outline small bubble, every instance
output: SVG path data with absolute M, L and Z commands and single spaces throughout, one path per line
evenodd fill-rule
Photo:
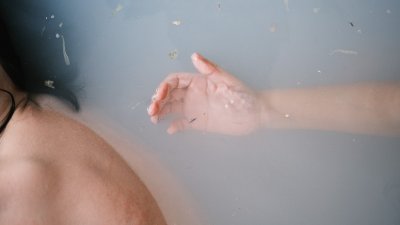
M 62 29 L 63 23 L 62 21 L 59 25 L 60 29 L 61 27 Z
M 172 21 L 172 23 L 173 25 L 177 26 L 181 25 L 181 21 L 179 20 L 174 20 L 176 21 Z
M 313 8 L 313 12 L 315 13 L 319 13 L 320 9 L 321 8 Z
M 56 18 L 55 17 L 55 15 L 53 14 L 49 17 L 52 19 Z
M 55 36 L 57 39 L 60 38 L 60 36 L 57 32 Z
M 124 6 L 123 5 L 119 3 L 115 8 L 112 13 L 113 17 L 115 15 L 124 9 Z
M 391 14 L 391 10 L 389 9 L 387 9 L 386 12 L 387 14 Z
M 290 114 L 285 114 L 285 118 L 289 118 L 290 116 Z
M 277 27 L 276 24 L 272 24 L 269 29 L 269 30 L 271 33 L 275 33 L 277 31 Z

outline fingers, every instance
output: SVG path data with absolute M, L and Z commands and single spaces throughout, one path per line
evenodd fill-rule
M 172 122 L 167 130 L 167 133 L 170 134 L 174 134 L 178 132 L 182 131 L 191 127 L 190 124 L 190 122 L 186 119 L 179 119 Z
M 205 58 L 199 54 L 198 53 L 194 53 L 191 57 L 193 65 L 201 74 L 205 75 L 209 75 L 215 72 L 218 68 L 215 64 Z
M 178 88 L 180 89 L 189 87 L 190 83 L 191 83 L 193 78 L 193 74 L 191 73 L 172 73 L 167 76 L 161 84 L 160 86 L 164 84 L 168 84 L 168 88 L 171 90 L 177 89 Z
M 173 101 L 175 102 L 170 102 L 165 104 L 161 109 L 158 109 L 158 112 L 150 117 L 152 123 L 156 124 L 161 119 L 166 116 L 170 114 L 182 114 L 183 110 L 183 102 L 179 101 Z
M 159 114 L 163 113 L 165 107 L 169 107 L 172 105 L 174 106 L 178 104 L 178 102 L 181 106 L 185 100 L 186 93 L 187 89 L 176 89 L 169 93 L 166 91 L 161 89 L 153 96 L 152 102 L 149 106 L 148 109 L 148 114 L 151 116 L 160 116 Z M 171 113 L 175 113 L 177 111 L 171 111 Z

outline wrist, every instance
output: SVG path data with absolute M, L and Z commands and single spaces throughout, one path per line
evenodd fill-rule
M 259 128 L 268 128 L 271 122 L 271 118 L 272 112 L 271 114 L 272 108 L 270 102 L 270 96 L 268 91 L 259 91 L 257 94 L 257 99 L 258 103 L 256 103 L 260 106 L 259 109 Z

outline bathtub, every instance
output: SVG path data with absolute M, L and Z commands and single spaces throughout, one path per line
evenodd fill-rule
M 27 62 L 41 60 L 52 70 L 61 71 L 74 66 L 78 72 L 76 83 L 82 107 L 81 114 L 66 112 L 94 129 L 112 144 L 139 175 L 156 198 L 170 225 L 197 224 L 230 225 L 295 224 L 320 225 L 348 224 L 357 225 L 374 224 L 391 225 L 400 223 L 400 138 L 313 130 L 263 130 L 247 136 L 235 137 L 191 131 L 170 135 L 165 132 L 169 119 L 163 120 L 157 125 L 151 124 L 146 111 L 156 87 L 168 73 L 182 71 L 195 72 L 190 60 L 190 54 L 199 51 L 255 89 L 298 88 L 369 81 L 400 81 L 400 2 L 393 0 L 336 0 L 332 1 L 314 0 L 297 1 L 285 0 L 218 0 L 189 1 L 179 0 L 100 0 L 96 1 L 62 0 L 19 1 L 3 0 L 3 4 L 17 34 L 14 40 L 32 52 L 41 52 L 41 58 L 34 57 L 35 53 L 27 54 Z

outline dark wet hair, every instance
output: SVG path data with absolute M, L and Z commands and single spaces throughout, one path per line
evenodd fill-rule
M 75 111 L 79 111 L 80 107 L 77 97 L 72 91 L 73 87 L 71 87 L 71 79 L 76 76 L 77 72 L 72 65 L 66 70 L 59 72 L 65 74 L 55 74 L 44 66 L 46 64 L 41 64 L 29 62 L 22 63 L 21 59 L 16 52 L 5 21 L 0 14 L 0 63 L 1 65 L 18 89 L 27 93 L 29 100 L 33 100 L 34 96 L 40 94 L 48 94 L 56 97 L 69 103 Z M 68 74 L 68 76 L 64 75 Z
M 8 123 L 11 119 L 15 111 L 16 107 L 15 99 L 14 98 L 11 92 L 8 91 L 3 89 L 0 89 L 0 91 L 5 93 L 10 98 L 10 102 L 11 104 L 10 108 L 5 117 L 1 120 L 0 121 L 0 133 L 2 133 L 5 128 L 6 127 Z

